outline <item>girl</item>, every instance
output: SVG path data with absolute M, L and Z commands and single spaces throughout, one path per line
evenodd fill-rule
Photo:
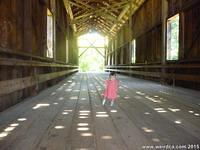
M 109 75 L 109 79 L 105 81 L 105 87 L 104 96 L 104 100 L 102 101 L 102 105 L 104 105 L 107 99 L 108 100 L 112 103 L 109 105 L 113 106 L 114 102 L 115 101 L 117 97 L 118 87 L 118 79 L 117 81 L 115 72 L 111 72 Z

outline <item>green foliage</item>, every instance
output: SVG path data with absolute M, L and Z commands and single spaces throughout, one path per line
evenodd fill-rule
M 81 57 L 79 59 L 79 69 L 81 72 L 92 71 L 103 71 L 104 67 L 104 59 L 102 55 L 106 54 L 105 53 L 105 49 L 104 48 L 107 44 L 107 38 L 102 36 L 96 32 L 92 32 L 81 36 L 78 38 L 78 46 L 83 48 L 79 48 L 79 57 L 81 54 Z M 96 48 L 87 48 L 91 46 L 92 47 L 100 47 L 102 48 L 98 48 L 98 52 Z M 98 53 L 100 52 L 101 54 Z
M 179 47 L 179 17 L 178 15 L 176 16 L 171 19 L 169 19 L 168 24 L 168 28 L 167 26 L 168 30 L 167 35 L 168 39 L 167 44 L 167 59 L 170 60 L 176 60 L 178 59 Z
M 79 66 L 81 70 L 81 72 L 85 72 L 89 70 L 89 66 L 88 62 L 84 62 L 83 60 L 82 64 L 81 62 Z
M 104 67 L 104 59 L 95 49 L 91 48 L 87 50 L 79 59 L 79 68 L 81 72 L 94 71 L 103 71 Z M 104 54 L 104 50 L 101 50 L 102 54 Z

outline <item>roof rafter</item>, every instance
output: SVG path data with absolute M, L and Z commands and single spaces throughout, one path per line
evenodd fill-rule
M 74 34 L 76 35 L 80 35 L 87 32 L 91 29 L 94 29 L 103 34 L 112 37 L 115 35 L 126 22 L 130 17 L 142 4 L 145 0 L 63 0 L 68 14 L 69 14 L 70 19 L 70 23 L 73 28 L 74 31 L 78 31 Z
M 68 13 L 71 20 L 75 19 L 74 18 L 73 13 L 71 7 L 69 3 L 69 0 L 63 0 L 65 8 Z M 75 23 L 74 25 L 73 23 L 72 27 L 75 32 L 77 31 Z
M 121 12 L 117 19 L 117 23 L 116 23 L 111 27 L 110 31 L 111 31 L 115 28 L 117 28 L 115 27 L 119 28 L 119 26 L 123 26 L 121 24 L 123 22 L 123 18 L 126 18 L 127 21 L 128 17 L 127 18 L 126 14 L 129 13 L 128 16 L 132 15 L 139 7 L 145 0 L 142 0 L 138 1 L 137 0 L 137 4 L 135 0 L 128 0 L 129 2 L 126 6 Z M 139 5 L 138 3 L 139 1 L 140 3 Z M 118 22 L 120 22 L 122 22 L 120 23 Z
M 105 13 L 105 10 L 108 10 L 108 12 L 110 8 L 115 8 L 115 9 L 119 8 L 123 8 L 125 3 L 126 5 L 127 3 L 128 2 L 124 3 L 126 2 L 122 2 L 111 6 L 106 7 L 102 7 L 102 8 L 96 10 L 92 10 L 86 14 L 82 15 L 79 16 L 75 18 L 75 20 L 79 19 L 83 17 L 87 17 L 94 14 Z
M 86 7 L 86 8 L 93 9 L 95 8 L 91 6 L 87 4 L 87 3 L 80 0 L 73 0 L 76 2 Z

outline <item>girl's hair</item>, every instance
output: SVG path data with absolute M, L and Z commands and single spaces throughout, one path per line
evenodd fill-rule
M 114 72 L 110 72 L 109 76 L 116 76 L 116 73 Z

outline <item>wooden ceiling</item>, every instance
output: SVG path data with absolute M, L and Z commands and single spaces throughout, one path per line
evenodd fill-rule
M 94 30 L 104 35 L 113 37 L 116 33 L 123 25 L 136 10 L 142 5 L 145 0 L 63 0 L 65 5 L 66 10 L 70 17 L 70 23 L 77 36 L 81 35 L 90 31 L 90 30 Z

